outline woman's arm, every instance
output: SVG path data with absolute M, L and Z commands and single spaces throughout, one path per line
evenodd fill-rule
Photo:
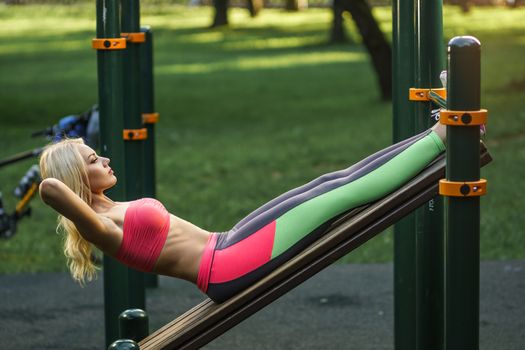
M 78 230 L 85 239 L 93 244 L 98 245 L 103 241 L 103 237 L 109 233 L 109 227 L 91 207 L 63 183 L 59 180 L 54 178 L 47 178 L 42 181 L 39 188 L 40 195 L 44 203 L 50 206 L 59 213 L 73 222 Z

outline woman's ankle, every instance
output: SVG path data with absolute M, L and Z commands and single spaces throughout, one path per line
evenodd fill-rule
M 438 121 L 431 129 L 439 136 L 443 143 L 447 142 L 446 141 L 446 125 L 440 124 Z

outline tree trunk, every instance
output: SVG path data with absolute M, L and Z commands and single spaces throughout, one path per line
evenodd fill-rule
M 286 0 L 285 3 L 285 9 L 288 11 L 298 11 L 303 9 L 308 8 L 308 1 L 306 0 Z
M 264 3 L 263 0 L 248 0 L 248 8 L 251 17 L 256 17 L 259 13 L 263 7 Z
M 460 6 L 462 10 L 463 13 L 467 13 L 471 11 L 470 10 L 471 5 L 469 0 L 461 0 L 460 2 Z
M 213 4 L 215 9 L 215 13 L 213 21 L 211 27 L 215 27 L 224 26 L 228 25 L 228 13 L 227 15 L 228 7 L 228 0 L 213 0 Z
M 392 95 L 392 55 L 390 45 L 383 34 L 378 24 L 373 16 L 372 11 L 366 0 L 334 0 L 334 3 L 339 2 L 344 10 L 349 11 L 362 37 L 363 42 L 371 57 L 373 65 L 378 77 L 378 81 L 380 86 L 381 94 L 383 100 L 390 100 Z
M 228 9 L 229 5 L 228 0 L 213 0 L 213 4 L 215 9 L 215 13 L 211 27 L 228 26 Z M 247 7 L 250 13 L 250 17 L 255 17 L 258 15 L 264 4 L 264 0 L 247 0 L 248 2 Z
M 449 4 L 455 5 L 460 7 L 463 13 L 468 13 L 470 10 L 470 0 L 452 0 L 448 2 L 451 3 Z
M 348 41 L 348 38 L 344 29 L 344 21 L 343 16 L 344 10 L 342 6 L 342 1 L 338 0 L 334 0 L 332 4 L 332 9 L 333 17 L 331 33 L 330 38 L 330 43 L 343 43 Z

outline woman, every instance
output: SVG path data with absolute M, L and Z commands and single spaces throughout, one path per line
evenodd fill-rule
M 90 259 L 92 244 L 108 255 L 135 269 L 181 278 L 195 283 L 216 302 L 222 302 L 259 279 L 303 249 L 320 236 L 325 226 L 346 211 L 378 199 L 397 189 L 418 173 L 444 150 L 445 127 L 437 123 L 432 129 L 380 151 L 349 168 L 322 176 L 303 186 L 287 192 L 251 213 L 228 232 L 211 233 L 169 213 L 159 201 L 146 198 L 128 202 L 114 202 L 103 193 L 116 184 L 117 180 L 111 168 L 109 159 L 99 156 L 79 139 L 67 140 L 48 146 L 41 156 L 40 165 L 43 180 L 40 186 L 40 195 L 43 201 L 59 213 L 59 225 L 66 233 L 64 248 L 73 278 L 81 283 L 94 277 L 96 269 Z

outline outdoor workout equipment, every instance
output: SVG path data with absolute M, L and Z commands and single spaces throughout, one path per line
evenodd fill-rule
M 449 43 L 448 50 L 449 54 L 448 67 L 449 77 L 447 87 L 449 94 L 447 102 L 447 110 L 441 112 L 440 122 L 447 125 L 447 146 L 449 150 L 446 168 L 446 179 L 440 182 L 440 194 L 446 196 L 447 219 L 446 223 L 445 252 L 445 278 L 444 339 L 445 349 L 479 349 L 479 297 L 480 225 L 480 195 L 486 194 L 486 180 L 480 179 L 480 160 L 470 155 L 479 149 L 480 126 L 486 123 L 486 110 L 480 110 L 480 42 L 474 37 L 455 37 Z M 446 185 L 459 187 L 461 194 L 451 193 L 445 189 Z M 451 115 L 453 122 L 449 119 Z
M 258 310 L 344 254 L 425 203 L 414 215 L 402 220 L 395 228 L 395 345 L 397 349 L 441 348 L 444 343 L 447 348 L 477 348 L 479 319 L 479 196 L 447 198 L 447 209 L 456 208 L 464 220 L 458 220 L 454 214 L 447 216 L 447 245 L 445 250 L 443 200 L 437 196 L 439 178 L 443 176 L 444 165 L 439 166 L 435 163 L 407 185 L 359 213 L 353 212 L 320 241 L 251 287 L 220 305 L 206 301 L 140 343 L 145 348 L 195 348 L 204 344 Z M 439 75 L 444 67 L 442 40 L 442 1 L 418 1 L 395 1 L 393 5 L 394 39 L 394 141 L 405 139 L 429 127 L 432 122 L 427 116 L 437 107 L 444 107 L 444 95 L 439 93 Z M 118 25 L 118 3 L 114 0 L 103 2 L 99 0 L 97 4 L 97 38 L 108 41 L 104 48 L 98 45 L 101 115 L 112 115 L 116 121 L 103 125 L 103 148 L 107 155 L 123 156 L 123 147 L 120 137 L 124 129 L 122 114 L 122 68 L 119 64 L 122 46 L 115 50 L 112 43 L 122 36 Z M 450 54 L 447 108 L 455 112 L 479 112 L 479 105 L 469 102 L 462 106 L 462 94 L 472 94 L 479 103 L 479 47 L 469 42 L 465 50 L 465 41 L 450 41 Z M 483 186 L 472 169 L 476 168 L 479 175 L 479 125 L 448 126 L 449 132 L 457 135 L 448 140 L 447 154 L 463 154 L 469 161 L 447 163 L 447 181 L 460 182 L 474 192 Z M 348 243 L 336 253 L 325 251 L 321 255 L 324 263 L 315 263 L 311 260 L 295 260 L 316 251 L 319 242 L 340 242 L 347 239 Z M 464 55 L 475 61 L 468 69 L 469 76 L 459 77 L 454 55 Z M 409 101 L 409 88 L 425 89 L 422 95 L 426 99 L 419 101 Z M 469 167 L 464 179 L 450 177 L 451 168 L 463 166 Z M 470 273 L 467 279 L 448 271 L 456 270 Z M 485 164 L 490 157 L 485 152 L 481 156 Z M 462 150 L 462 136 L 469 140 Z M 423 188 L 409 187 L 415 183 L 423 184 Z M 450 128 L 463 128 L 463 131 L 450 131 Z M 444 267 L 445 258 L 447 263 L 447 276 Z M 298 274 L 286 272 L 287 267 Z M 469 232 L 463 237 L 458 231 Z M 127 280 L 118 285 L 126 287 Z M 463 328 L 468 330 L 463 334 L 459 334 Z M 129 128 L 136 130 L 138 124 Z
M 146 197 L 155 197 L 154 146 L 154 125 L 159 119 L 153 105 L 152 31 L 148 28 L 140 29 L 139 1 L 120 0 L 96 0 L 97 22 L 96 37 L 92 43 L 92 47 L 97 50 L 98 81 L 100 115 L 100 130 L 101 154 L 112 159 L 112 167 L 119 178 L 117 185 L 108 192 L 113 199 L 123 201 Z M 126 267 L 110 257 L 104 256 L 104 295 L 106 334 L 106 346 L 118 338 L 118 317 L 121 312 L 130 308 L 145 309 L 145 285 L 154 286 L 158 284 L 156 276 L 144 274 Z
M 443 339 L 444 307 L 443 303 L 444 255 L 444 222 L 443 201 L 441 197 L 435 196 L 413 213 L 398 222 L 394 227 L 394 336 L 395 350 L 440 349 Z M 394 0 L 392 4 L 393 20 L 393 141 L 396 142 L 417 134 L 436 122 L 427 116 L 431 113 L 436 114 L 437 107 L 444 107 L 442 103 L 437 105 L 429 99 L 436 89 L 443 89 L 440 73 L 446 69 L 443 33 L 442 0 L 414 0 L 408 1 Z M 416 101 L 410 99 L 410 89 L 429 91 L 424 100 Z
M 2 194 L 0 192 L 0 238 L 10 238 L 15 234 L 18 221 L 22 219 L 23 217 L 31 215 L 31 209 L 28 205 L 30 201 L 34 196 L 38 190 L 38 186 L 41 180 L 38 165 L 32 165 L 30 168 L 21 179 L 13 192 L 13 193 L 18 199 L 15 210 L 11 214 L 7 212 L 4 206 Z
M 66 137 L 72 138 L 77 137 L 82 137 L 88 145 L 95 148 L 98 142 L 98 110 L 96 105 L 86 111 L 78 115 L 69 115 L 61 118 L 57 124 L 32 133 L 30 137 L 44 136 L 50 141 L 57 142 Z M 15 210 L 11 213 L 4 207 L 2 194 L 0 192 L 0 238 L 10 238 L 15 234 L 18 221 L 31 215 L 31 210 L 29 203 L 35 195 L 41 180 L 38 166 L 36 164 L 31 166 L 24 176 L 20 180 L 13 193 L 18 199 Z M 44 149 L 41 147 L 14 155 L 0 161 L 0 167 L 10 165 L 31 158 L 38 157 Z
M 71 138 L 82 137 L 86 143 L 93 148 L 98 148 L 98 142 L 99 125 L 98 114 L 98 106 L 95 105 L 88 110 L 78 115 L 69 115 L 61 118 L 56 124 L 41 130 L 32 133 L 30 137 L 37 137 L 41 136 L 52 142 L 57 142 L 61 140 L 65 137 Z M 42 153 L 43 147 L 19 153 L 2 160 L 0 160 L 0 167 L 6 166 L 26 159 L 37 157 Z
M 464 67 L 469 74 L 458 77 L 458 66 L 452 62 L 466 53 L 456 47 L 457 43 L 450 41 L 448 78 L 439 73 L 445 69 L 443 38 L 442 1 L 404 1 L 394 0 L 393 5 L 393 34 L 394 100 L 394 142 L 418 133 L 429 126 L 428 112 L 433 110 L 436 117 L 442 108 L 454 109 L 449 104 L 462 98 L 459 94 L 476 94 L 479 102 L 479 55 L 468 55 L 472 62 Z M 445 282 L 449 275 L 445 276 L 445 259 L 449 260 L 448 254 L 454 251 L 445 237 L 443 198 L 437 196 L 396 225 L 394 233 L 394 300 L 395 348 L 404 350 L 429 349 L 440 349 L 453 338 L 457 340 L 470 338 L 467 343 L 477 348 L 478 336 L 470 332 L 461 336 L 446 331 L 452 323 L 450 318 L 455 316 L 446 310 L 445 300 L 454 300 L 450 293 L 454 293 Z M 474 287 L 476 277 L 467 277 L 459 283 L 465 283 L 463 292 L 468 293 L 472 301 L 462 306 L 458 304 L 456 312 L 464 312 L 460 320 L 469 323 L 469 329 L 478 327 L 478 323 L 466 317 L 478 317 L 479 297 Z M 456 260 L 453 271 L 460 265 L 467 264 L 473 273 L 477 265 L 477 277 L 479 270 L 479 248 L 472 246 L 467 248 L 463 262 Z M 410 89 L 427 90 L 426 99 L 417 101 L 408 98 Z M 456 154 L 457 140 L 447 146 L 448 153 Z M 479 127 L 469 127 L 471 133 L 477 133 L 479 140 Z M 472 154 L 472 147 L 462 154 Z M 451 89 L 459 80 L 461 85 Z M 476 232 L 479 238 L 479 220 Z M 476 219 L 474 214 L 467 221 Z M 447 227 L 447 237 L 451 234 Z M 479 105 L 472 108 L 478 110 Z M 477 241 L 471 238 L 473 244 Z
M 449 65 L 450 79 L 448 83 L 450 94 L 448 102 L 449 110 L 441 111 L 443 124 L 448 124 L 447 156 L 442 155 L 401 188 L 374 203 L 352 210 L 336 220 L 317 241 L 266 276 L 248 288 L 220 304 L 207 300 L 157 331 L 139 343 L 141 349 L 195 349 L 204 345 L 234 326 L 379 233 L 440 193 L 447 196 L 447 245 L 444 253 L 446 258 L 446 288 L 443 294 L 446 299 L 443 323 L 438 330 L 445 328 L 444 339 L 445 349 L 478 349 L 479 330 L 479 194 L 484 194 L 486 181 L 479 179 L 479 167 L 486 164 L 492 159 L 480 141 L 480 123 L 486 122 L 485 118 L 476 119 L 467 115 L 485 115 L 485 111 L 479 109 L 479 42 L 473 37 L 457 37 L 449 42 Z M 461 124 L 451 123 L 446 117 L 455 115 Z M 449 186 L 460 188 L 459 193 L 450 192 Z M 468 62 L 470 68 L 463 67 Z

